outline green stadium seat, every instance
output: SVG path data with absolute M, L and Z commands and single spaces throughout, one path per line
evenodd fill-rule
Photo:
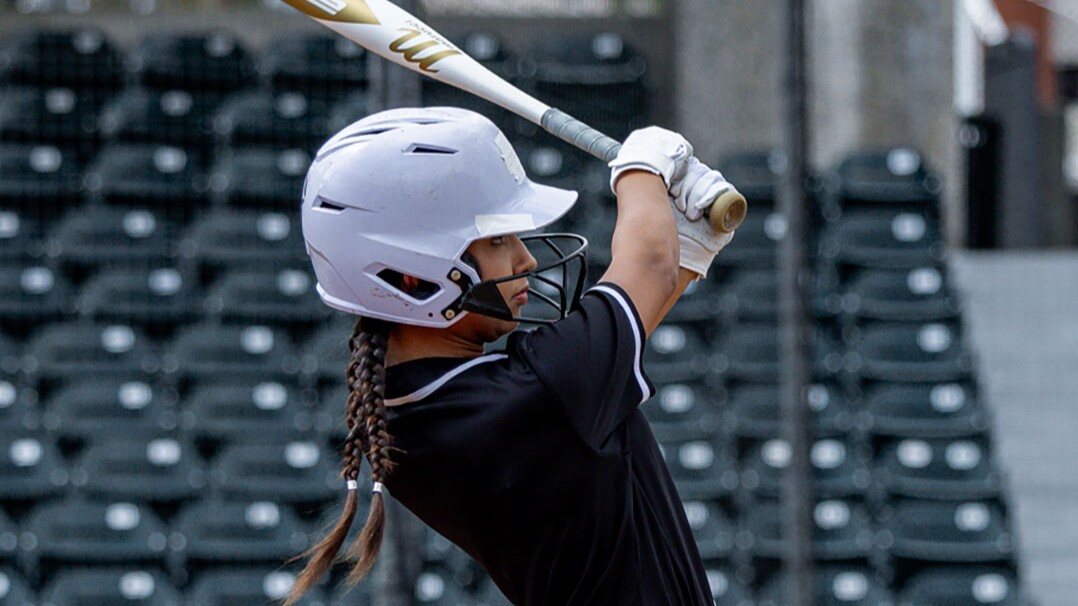
M 66 278 L 46 266 L 21 264 L 2 264 L 0 268 L 0 327 L 9 334 L 24 337 L 45 323 L 62 319 L 71 311 L 72 289 Z
M 13 87 L 0 90 L 0 140 L 54 145 L 61 148 L 83 151 L 82 157 L 92 152 L 97 142 L 98 125 L 97 120 L 98 103 L 89 95 L 62 86 L 47 88 L 25 87 Z
M 200 443 L 223 444 L 266 442 L 280 444 L 311 431 L 313 417 L 304 404 L 298 389 L 287 381 L 278 381 L 268 376 L 247 379 L 231 378 L 197 383 L 181 403 L 181 427 Z
M 101 111 L 99 123 L 102 138 L 107 141 L 175 146 L 208 152 L 212 143 L 211 119 L 216 107 L 216 99 L 211 95 L 201 94 L 197 91 L 174 90 L 157 90 L 131 86 L 109 101 Z
M 128 56 L 128 65 L 136 81 L 146 87 L 165 90 L 181 89 L 191 91 L 202 91 L 223 94 L 254 84 L 253 65 L 244 46 L 236 37 L 229 33 L 219 30 L 206 33 L 155 34 L 146 36 Z
M 95 438 L 77 460 L 72 471 L 73 484 L 86 494 L 96 499 L 113 500 L 129 500 L 142 503 L 174 505 L 199 497 L 206 485 L 205 471 L 200 457 L 191 444 L 170 437 L 142 438 L 126 435 L 113 435 Z
M 881 324 L 862 327 L 850 343 L 846 359 L 847 369 L 861 384 L 876 381 L 911 382 L 948 382 L 968 380 L 972 371 L 972 360 L 964 345 L 959 327 L 953 324 L 939 323 L 923 324 Z
M 122 87 L 123 71 L 121 55 L 99 29 L 89 28 L 67 29 L 46 29 L 24 28 L 4 37 L 0 42 L 0 51 L 7 59 L 0 67 L 0 83 L 29 85 L 43 88 L 54 87 L 70 87 L 105 96 Z
M 62 269 L 76 280 L 83 279 L 90 273 L 100 268 L 118 266 L 147 268 L 169 262 L 172 253 L 175 225 L 162 214 L 140 209 L 99 208 L 78 209 L 69 213 L 50 231 L 46 245 L 46 253 L 50 259 L 54 259 Z
M 215 491 L 227 499 L 254 501 L 271 499 L 298 507 L 324 505 L 342 494 L 339 459 L 315 442 L 298 440 L 280 444 L 236 444 L 226 447 L 216 458 L 211 468 L 210 477 Z
M 156 347 L 147 336 L 135 327 L 125 324 L 100 324 L 89 322 L 65 322 L 47 325 L 32 335 L 26 347 L 23 367 L 28 376 L 39 384 L 51 384 L 58 381 L 89 376 L 101 380 L 106 378 L 156 372 L 160 366 Z
M 298 218 L 290 214 L 251 210 L 213 210 L 201 217 L 192 224 L 179 244 L 181 258 L 190 260 L 201 267 L 204 273 L 216 273 L 225 268 L 229 269 L 275 267 L 307 265 L 304 243 Z
M 150 569 L 80 567 L 59 572 L 42 591 L 42 606 L 86 606 L 90 604 L 112 604 L 128 606 L 182 606 L 181 594 L 167 577 L 159 571 Z
M 299 35 L 291 33 L 272 40 L 257 59 L 257 71 L 260 77 L 276 91 L 291 91 L 325 99 L 336 99 L 347 93 L 366 87 L 368 79 L 366 49 L 342 37 L 318 33 Z
M 938 223 L 923 212 L 906 212 L 859 210 L 847 213 L 837 222 L 825 229 L 819 240 L 819 253 L 823 262 L 839 268 L 851 267 L 909 270 L 921 267 L 938 267 L 943 265 L 943 242 Z
M 8 428 L 0 433 L 0 502 L 8 504 L 26 504 L 58 496 L 67 489 L 70 479 L 67 467 L 54 441 L 36 432 Z
M 687 499 L 710 500 L 730 499 L 738 486 L 738 474 L 734 460 L 714 441 L 699 436 L 695 438 L 665 441 L 660 444 L 668 468 L 682 498 Z
M 881 382 L 867 389 L 862 399 L 861 414 L 869 431 L 876 436 L 917 438 L 956 437 L 989 433 L 989 415 L 977 396 L 973 385 L 966 383 L 899 383 Z
M 185 606 L 263 606 L 283 600 L 294 585 L 296 576 L 294 572 L 270 566 L 252 567 L 225 567 L 210 569 L 196 576 L 186 593 Z M 323 606 L 345 602 L 327 600 L 321 589 L 316 588 L 298 602 L 296 606 Z M 363 584 L 360 589 L 348 594 L 347 603 L 359 606 L 370 606 L 369 598 L 360 598 L 367 593 Z
M 920 267 L 908 270 L 867 269 L 857 272 L 846 281 L 843 298 L 843 312 L 856 322 L 873 321 L 918 322 L 951 321 L 960 315 L 959 303 L 950 293 L 941 268 L 931 267 Z
M 322 100 L 296 92 L 276 92 L 253 90 L 239 93 L 225 100 L 219 107 L 213 121 L 213 129 L 218 145 L 231 148 L 264 147 L 281 150 L 286 149 L 299 149 L 312 152 L 332 134 L 328 130 L 327 120 L 329 108 Z
M 75 153 L 47 144 L 15 143 L 0 143 L 0 195 L 0 208 L 17 211 L 26 216 L 41 219 L 53 219 L 61 210 L 81 204 L 81 174 L 76 163 Z
M 291 341 L 284 332 L 262 325 L 217 325 L 208 322 L 185 327 L 178 332 L 165 354 L 164 369 L 167 376 L 182 383 L 194 381 L 275 376 L 282 374 L 294 375 L 299 365 Z
M 988 442 L 982 439 L 938 439 L 928 440 L 907 438 L 886 443 L 876 458 L 875 479 L 890 496 L 930 499 L 964 500 L 979 499 L 999 499 L 1002 495 L 1002 477 L 992 458 Z
M 44 399 L 43 427 L 65 441 L 83 442 L 129 438 L 157 437 L 176 428 L 176 416 L 168 396 L 145 375 L 136 373 L 108 378 L 78 373 Z
M 284 561 L 300 553 L 309 546 L 306 530 L 291 509 L 272 502 L 241 502 L 205 500 L 189 506 L 181 511 L 173 525 L 173 533 L 184 547 L 179 554 L 183 567 L 196 578 L 199 571 L 216 566 L 250 564 L 271 564 L 279 566 Z
M 901 604 L 912 606 L 934 606 L 938 604 L 946 604 L 950 606 L 980 606 L 988 604 L 995 606 L 1023 606 L 1030 603 L 1023 599 L 1020 584 L 1014 572 L 1005 568 L 982 566 L 962 566 L 958 567 L 938 567 L 929 569 L 914 576 L 905 585 L 901 594 Z
M 38 602 L 29 582 L 18 573 L 13 570 L 8 568 L 0 567 L 0 604 L 15 606 L 35 606 Z
M 683 507 L 701 557 L 705 561 L 723 561 L 729 559 L 735 547 L 735 526 L 720 506 L 714 502 L 698 500 L 690 500 L 684 496 Z
M 816 570 L 816 590 L 815 603 L 821 606 L 888 606 L 896 603 L 895 596 L 885 583 L 867 567 L 844 565 L 826 565 Z M 783 606 L 789 603 L 785 595 L 787 576 L 780 573 L 773 576 L 760 591 L 757 606 Z
M 127 321 L 139 327 L 155 338 L 160 339 L 171 335 L 178 326 L 195 320 L 200 312 L 201 297 L 196 280 L 191 274 L 162 263 L 156 267 L 147 267 L 108 269 L 99 272 L 86 281 L 80 291 L 76 307 L 81 314 L 97 322 L 112 322 Z
M 207 205 L 206 178 L 203 173 L 202 160 L 195 151 L 167 145 L 128 143 L 113 143 L 104 148 L 88 168 L 85 177 L 87 195 L 93 200 L 123 208 L 150 208 L 176 220 L 184 220 L 196 210 Z
M 720 430 L 721 414 L 722 410 L 711 390 L 703 383 L 665 383 L 657 386 L 657 395 L 644 404 L 643 409 L 657 438 L 663 440 L 713 434 Z
M 846 440 L 827 438 L 814 441 L 809 457 L 814 470 L 814 491 L 818 498 L 843 498 L 860 499 L 871 485 L 871 474 L 863 458 L 858 452 L 854 444 Z M 752 445 L 741 458 L 741 479 L 743 488 L 756 498 L 778 498 L 781 492 L 782 476 L 792 456 L 788 443 L 782 439 L 772 439 Z
M 210 179 L 211 197 L 216 204 L 240 208 L 245 207 L 293 212 L 302 199 L 302 188 L 311 157 L 310 152 L 300 149 L 277 150 L 253 148 L 237 149 L 222 157 L 214 167 Z
M 732 433 L 739 441 L 762 440 L 779 437 L 782 432 L 781 396 L 778 386 L 763 384 L 742 384 L 731 387 L 725 413 L 726 423 Z M 813 413 L 813 432 L 818 437 L 834 437 L 843 435 L 853 428 L 853 413 L 852 406 L 839 386 L 832 383 L 817 383 L 810 386 L 806 397 Z
M 261 270 L 231 272 L 220 278 L 209 290 L 205 298 L 207 311 L 230 323 L 261 323 L 291 329 L 294 334 L 301 334 L 329 317 L 330 309 L 321 302 L 315 290 L 315 279 L 310 272 L 297 269 Z

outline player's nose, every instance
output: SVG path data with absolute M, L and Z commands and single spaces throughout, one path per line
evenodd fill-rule
M 524 243 L 519 237 L 514 237 L 515 253 L 514 273 L 520 273 L 533 270 L 537 267 L 537 262 Z

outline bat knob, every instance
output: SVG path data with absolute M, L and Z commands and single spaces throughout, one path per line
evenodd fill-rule
M 721 233 L 729 233 L 735 231 L 742 223 L 747 213 L 747 202 L 744 196 L 735 190 L 730 190 L 719 196 L 710 206 L 708 219 L 714 229 Z

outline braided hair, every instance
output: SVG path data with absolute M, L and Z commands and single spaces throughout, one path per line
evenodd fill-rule
M 364 454 L 370 465 L 374 489 L 367 519 L 360 535 L 347 550 L 343 558 L 355 563 L 347 578 L 347 584 L 353 586 L 365 578 L 372 568 L 382 543 L 386 523 L 384 498 L 380 488 L 394 466 L 390 458 L 391 438 L 388 432 L 384 398 L 385 380 L 385 361 L 390 323 L 366 318 L 358 318 L 349 342 L 350 356 L 346 377 L 349 392 L 346 418 L 348 433 L 344 446 L 342 475 L 348 487 L 344 509 L 336 525 L 322 540 L 299 557 L 310 559 L 297 579 L 283 606 L 292 606 L 324 576 L 338 558 L 358 509 L 358 482 Z

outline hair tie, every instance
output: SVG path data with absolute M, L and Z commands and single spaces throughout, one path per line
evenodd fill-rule
M 354 491 L 358 490 L 358 482 L 352 479 L 348 479 L 346 483 L 347 491 Z
M 374 480 L 372 487 L 372 494 L 377 493 L 382 494 L 385 487 L 383 483 Z

